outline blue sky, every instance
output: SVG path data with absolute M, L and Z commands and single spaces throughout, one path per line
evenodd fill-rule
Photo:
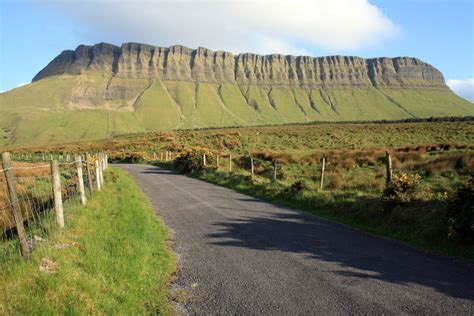
M 441 70 L 452 89 L 466 98 L 474 100 L 474 0 L 398 0 L 319 0 L 271 1 L 263 0 L 256 2 L 180 0 L 172 2 L 161 1 L 67 0 L 0 0 L 1 19 L 0 38 L 0 91 L 5 91 L 30 81 L 33 76 L 64 49 L 73 49 L 80 44 L 94 44 L 100 42 L 108 42 L 119 45 L 124 42 L 143 42 L 160 46 L 180 44 L 192 47 L 202 46 L 214 49 L 228 50 L 236 53 L 250 51 L 265 54 L 269 53 L 300 54 L 316 56 L 329 55 L 354 55 L 363 57 L 396 56 L 407 56 L 418 57 Z

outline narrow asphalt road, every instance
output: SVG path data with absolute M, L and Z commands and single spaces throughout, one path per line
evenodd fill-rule
M 181 270 L 177 283 L 189 299 L 185 304 L 182 312 L 192 314 L 238 314 L 242 315 L 265 314 L 277 315 L 314 314 L 419 314 L 474 315 L 474 267 L 422 252 L 399 243 L 359 232 L 337 224 L 281 207 L 275 206 L 225 188 L 173 173 L 156 167 L 140 165 L 118 165 L 133 176 L 151 200 L 157 212 L 173 232 L 175 250 L 179 255 Z

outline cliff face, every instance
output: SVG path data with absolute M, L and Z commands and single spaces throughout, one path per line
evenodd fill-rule
M 445 84 L 442 74 L 432 66 L 414 58 L 403 57 L 366 59 L 355 57 L 334 56 L 317 58 L 276 55 L 263 56 L 249 53 L 236 55 L 230 53 L 199 48 L 194 50 L 181 46 L 165 48 L 133 43 L 124 44 L 120 47 L 103 43 L 92 46 L 80 46 L 75 50 L 64 51 L 35 76 L 32 83 L 0 94 L 0 145 L 5 144 L 60 142 L 84 139 L 93 139 L 127 133 L 194 128 L 294 123 L 298 122 L 399 119 L 417 117 L 474 115 L 474 105 L 456 96 Z
M 432 66 L 418 59 L 405 57 L 364 59 L 357 57 L 334 56 L 318 57 L 271 55 L 264 56 L 248 53 L 236 55 L 221 51 L 212 51 L 204 48 L 192 49 L 181 46 L 174 46 L 166 48 L 134 43 L 127 43 L 119 47 L 109 44 L 102 43 L 92 46 L 80 46 L 74 51 L 68 50 L 64 51 L 34 77 L 33 81 L 60 74 L 79 74 L 89 70 L 102 72 L 118 78 L 149 79 L 159 79 L 165 81 L 187 81 L 207 83 L 230 83 L 266 85 L 278 85 L 320 87 L 370 86 L 377 87 L 413 87 L 446 88 L 442 74 Z

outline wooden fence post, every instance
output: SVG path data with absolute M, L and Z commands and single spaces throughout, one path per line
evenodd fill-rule
M 219 167 L 219 158 L 220 154 L 218 153 L 216 156 L 216 168 L 218 171 Z
M 95 160 L 95 174 L 97 190 L 100 192 L 101 190 L 101 182 L 100 175 L 99 164 L 98 160 Z
M 99 168 L 100 174 L 101 186 L 103 189 L 104 185 L 104 175 L 103 173 L 104 169 L 103 156 L 101 153 L 99 160 L 99 165 L 100 163 Z
M 386 151 L 386 183 L 387 187 L 392 185 L 392 166 L 391 155 L 389 151 Z
M 254 161 L 253 157 L 250 157 L 251 169 L 251 177 L 254 178 Z
M 206 155 L 207 154 L 203 153 L 203 165 L 206 166 Z
M 51 164 L 52 184 L 53 188 L 54 204 L 56 216 L 56 221 L 58 225 L 62 228 L 64 227 L 64 220 L 63 207 L 62 198 L 61 185 L 59 168 L 58 161 L 54 160 L 50 162 Z
M 88 181 L 88 187 L 91 194 L 93 191 L 93 185 L 92 176 L 90 168 L 90 157 L 89 153 L 86 153 L 86 159 L 85 157 L 86 163 L 86 169 Z
M 16 193 L 14 181 L 14 174 L 12 170 L 11 159 L 10 153 L 6 152 L 2 154 L 2 165 L 4 172 L 7 184 L 8 193 L 12 206 L 12 210 L 20 243 L 20 251 L 22 256 L 26 258 L 29 253 L 29 249 L 27 243 L 23 217 L 20 206 L 18 198 Z
M 153 160 L 156 161 L 156 152 L 153 152 Z
M 81 203 L 82 205 L 86 205 L 87 203 L 85 192 L 83 177 L 82 164 L 82 159 L 80 155 L 77 155 L 75 159 L 76 159 L 76 165 L 78 180 L 79 188 Z
M 273 180 L 276 181 L 277 179 L 277 160 L 275 159 L 274 161 Z
M 324 180 L 325 164 L 325 158 L 322 158 L 321 174 L 320 179 L 320 189 L 322 190 L 324 186 Z
M 229 151 L 229 172 L 232 172 L 232 155 Z

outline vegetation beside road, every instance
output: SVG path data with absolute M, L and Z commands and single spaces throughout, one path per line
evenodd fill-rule
M 133 180 L 123 171 L 112 169 L 106 175 L 107 186 L 99 193 L 95 193 L 90 197 L 88 205 L 68 213 L 69 218 L 63 231 L 56 230 L 46 242 L 38 244 L 28 261 L 17 259 L 2 267 L 0 278 L 2 296 L 0 300 L 0 314 L 46 315 L 57 314 L 169 314 L 174 311 L 167 301 L 167 286 L 175 267 L 175 259 L 167 245 L 167 232 L 163 223 L 156 216 L 149 202 Z M 41 272 L 38 267 L 46 262 L 46 272 Z
M 317 158 L 313 155 L 315 166 L 308 163 L 305 158 L 292 160 L 286 156 L 267 157 L 267 161 L 254 158 L 255 175 L 252 179 L 247 157 L 235 157 L 231 173 L 228 169 L 228 158 L 221 162 L 218 170 L 213 156 L 207 155 L 207 166 L 203 166 L 202 157 L 203 153 L 195 151 L 181 157 L 174 163 L 157 162 L 156 165 L 183 172 L 200 179 L 237 190 L 273 203 L 298 209 L 369 232 L 407 242 L 418 247 L 451 257 L 474 261 L 474 217 L 472 173 L 474 166 L 474 158 L 473 153 L 462 149 L 450 151 L 424 152 L 424 149 L 411 149 L 404 148 L 400 151 L 394 150 L 394 160 L 397 170 L 391 191 L 385 189 L 384 153 L 372 150 L 339 153 L 337 158 L 329 152 L 320 153 L 320 157 L 328 157 L 334 164 L 327 167 L 327 187 L 321 191 L 319 186 Z M 276 182 L 272 178 L 272 166 L 269 162 L 275 160 L 281 165 Z
M 457 258 L 474 260 L 474 248 L 471 242 L 463 241 L 459 234 L 453 234 L 450 229 L 474 219 L 474 212 L 467 207 L 464 215 L 452 214 L 448 207 L 458 188 L 466 185 L 473 176 L 474 164 L 474 121 L 442 121 L 342 124 L 317 124 L 249 127 L 161 132 L 117 137 L 93 142 L 83 142 L 34 148 L 19 148 L 15 151 L 70 154 L 75 152 L 96 151 L 107 151 L 111 160 L 127 162 L 156 161 L 166 159 L 165 151 L 173 153 L 173 159 L 189 152 L 198 152 L 197 159 L 202 161 L 202 154 L 206 153 L 208 166 L 192 174 L 196 177 L 245 192 L 272 202 L 304 210 L 367 231 L 402 240 L 423 248 Z M 385 199 L 385 203 L 396 203 L 389 208 L 384 207 L 382 197 L 385 187 L 385 150 L 391 151 L 394 172 L 396 176 L 420 177 L 411 193 L 404 193 L 394 201 Z M 323 190 L 318 189 L 322 158 L 326 158 L 326 170 Z M 255 178 L 250 178 L 250 157 L 254 158 Z M 272 182 L 274 161 L 278 164 L 277 180 Z M 233 170 L 228 172 L 228 154 L 232 154 Z M 221 157 L 216 171 L 217 156 Z

